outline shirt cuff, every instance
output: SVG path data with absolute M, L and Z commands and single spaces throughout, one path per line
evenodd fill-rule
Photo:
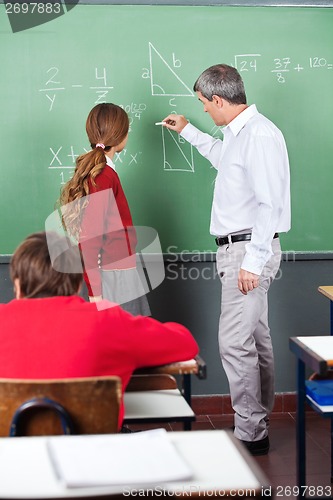
M 190 123 L 187 123 L 187 124 L 180 133 L 180 134 L 183 138 L 189 142 L 191 142 L 191 141 L 199 131 L 195 126 Z
M 259 255 L 255 255 L 248 253 L 245 254 L 243 261 L 241 265 L 241 269 L 260 276 L 262 272 L 265 265 L 273 254 L 273 252 L 269 251 L 262 250 Z

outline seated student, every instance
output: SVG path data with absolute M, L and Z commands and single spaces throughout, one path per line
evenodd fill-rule
M 115 375 L 121 378 L 124 391 L 134 370 L 140 367 L 165 364 L 182 360 L 190 359 L 198 353 L 198 346 L 191 334 L 184 326 L 176 323 L 162 323 L 149 317 L 133 316 L 117 305 L 106 302 L 104 310 L 98 310 L 95 303 L 86 302 L 78 295 L 82 282 L 82 274 L 57 271 L 59 264 L 63 270 L 77 270 L 77 254 L 73 246 L 63 253 L 62 249 L 67 246 L 67 240 L 54 233 L 36 233 L 27 237 L 16 250 L 11 260 L 10 271 L 16 298 L 7 304 L 0 304 L 0 378 L 47 379 Z M 49 248 L 51 244 L 54 253 L 59 255 L 57 265 L 51 263 Z M 119 426 L 121 426 L 124 410 L 122 405 L 120 413 Z

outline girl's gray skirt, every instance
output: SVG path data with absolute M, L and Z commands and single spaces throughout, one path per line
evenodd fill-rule
M 101 270 L 102 284 L 102 294 L 103 298 L 118 304 L 125 310 L 134 315 L 150 316 L 151 314 L 149 304 L 146 295 L 149 290 L 145 278 L 140 276 L 137 268 L 129 268 L 131 269 L 111 270 Z

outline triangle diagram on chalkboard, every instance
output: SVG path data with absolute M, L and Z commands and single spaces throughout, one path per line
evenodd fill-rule
M 151 88 L 152 96 L 189 96 L 193 97 L 194 95 L 192 91 L 180 78 L 173 69 L 151 43 L 149 41 L 149 52 L 150 70 Z
M 163 127 L 162 128 L 162 140 L 163 146 L 164 168 L 165 171 L 175 171 L 194 172 L 193 149 L 191 145 L 177 134 Z

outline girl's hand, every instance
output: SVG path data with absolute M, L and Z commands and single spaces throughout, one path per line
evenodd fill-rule
M 92 302 L 98 302 L 102 300 L 103 300 L 103 299 L 102 295 L 98 296 L 89 296 L 89 301 Z

